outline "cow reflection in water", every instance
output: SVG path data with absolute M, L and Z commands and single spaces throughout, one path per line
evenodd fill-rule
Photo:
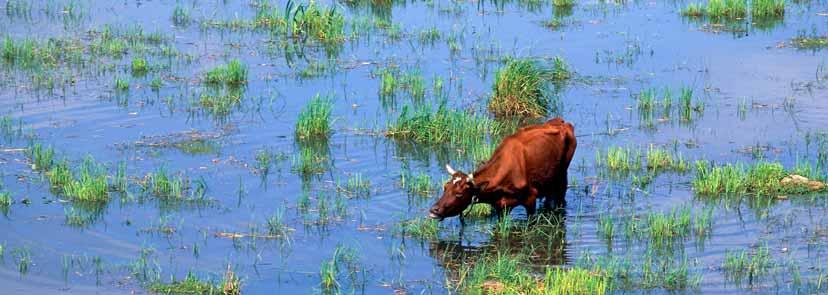
M 543 272 L 546 266 L 555 265 L 564 265 L 571 261 L 568 252 L 568 244 L 566 240 L 565 209 L 549 210 L 532 216 L 529 220 L 519 220 L 511 221 L 510 229 L 502 231 L 508 236 L 501 236 L 496 229 L 488 241 L 472 245 L 467 242 L 464 243 L 462 235 L 459 240 L 438 240 L 429 242 L 429 255 L 435 259 L 446 271 L 449 276 L 456 278 L 459 269 L 464 265 L 471 265 L 485 257 L 497 256 L 498 254 L 515 255 L 524 255 L 539 272 Z

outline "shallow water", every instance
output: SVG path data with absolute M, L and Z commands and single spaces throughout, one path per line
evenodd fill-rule
M 144 78 L 132 78 L 129 93 L 114 92 L 113 76 L 129 77 L 130 53 L 121 59 L 101 58 L 71 73 L 76 83 L 50 91 L 33 89 L 20 70 L 4 68 L 0 94 L 0 113 L 22 122 L 23 130 L 34 137 L 3 141 L 0 156 L 3 187 L 16 201 L 0 221 L 0 244 L 4 249 L 0 266 L 0 284 L 9 294 L 114 294 L 147 292 L 132 270 L 145 250 L 151 270 L 164 281 L 192 272 L 202 278 L 220 279 L 229 264 L 242 279 L 244 293 L 321 293 L 319 269 L 340 244 L 355 249 L 361 275 L 354 282 L 340 277 L 343 293 L 444 293 L 453 291 L 447 256 L 478 256 L 497 241 L 486 232 L 497 220 L 475 220 L 458 242 L 459 221 L 447 219 L 437 240 L 410 239 L 394 234 L 395 223 L 423 215 L 440 193 L 436 191 L 428 197 L 409 196 L 399 182 L 402 173 L 428 173 L 438 191 L 447 158 L 464 171 L 472 170 L 471 161 L 450 150 L 414 143 L 415 151 L 381 134 L 410 100 L 402 96 L 390 111 L 378 99 L 379 80 L 373 73 L 388 64 L 421 72 L 430 91 L 432 77 L 444 78 L 450 106 L 486 113 L 486 102 L 501 56 L 548 58 L 561 55 L 577 74 L 558 94 L 564 107 L 560 115 L 576 126 L 579 144 L 570 172 L 571 183 L 562 234 L 552 242 L 562 251 L 542 252 L 541 263 L 573 265 L 584 255 L 642 258 L 647 247 L 639 240 L 605 240 L 598 232 L 599 218 L 606 213 L 621 221 L 634 213 L 665 212 L 686 204 L 696 213 L 708 207 L 714 210 L 712 229 L 706 240 L 680 239 L 675 254 L 687 258 L 691 273 L 702 277 L 698 286 L 677 292 L 728 293 L 810 293 L 826 291 L 807 287 L 825 278 L 826 202 L 821 196 L 794 196 L 765 207 L 695 198 L 689 183 L 694 174 L 663 173 L 644 189 L 634 188 L 629 178 L 610 179 L 595 162 L 595 153 L 613 145 L 646 150 L 650 143 L 676 149 L 689 160 L 707 159 L 719 163 L 752 162 L 756 154 L 792 169 L 798 160 L 816 163 L 820 149 L 816 137 L 828 123 L 828 63 L 825 52 L 793 49 L 789 41 L 802 30 L 828 34 L 826 2 L 787 3 L 783 22 L 765 30 L 743 23 L 744 32 L 712 32 L 710 26 L 681 17 L 685 1 L 607 3 L 590 1 L 578 2 L 562 28 L 554 31 L 542 25 L 556 10 L 549 4 L 470 2 L 417 2 L 394 5 L 388 18 L 404 32 L 398 41 L 379 29 L 344 42 L 333 73 L 303 79 L 299 73 L 313 61 L 326 61 L 324 50 L 308 47 L 304 57 L 291 57 L 276 45 L 282 37 L 259 31 L 219 29 L 199 26 L 200 21 L 250 19 L 256 12 L 250 1 L 57 1 L 33 4 L 29 17 L 0 14 L 0 35 L 16 38 L 70 37 L 88 40 L 90 30 L 99 31 L 104 25 L 141 26 L 146 33 L 158 31 L 172 37 L 171 45 L 191 57 L 174 59 L 168 68 L 151 72 Z M 123 200 L 115 194 L 97 219 L 82 227 L 68 225 L 65 216 L 74 203 L 50 192 L 48 181 L 31 169 L 22 150 L 32 141 L 48 144 L 76 164 L 89 154 L 115 172 L 118 162 L 126 162 L 136 200 Z M 291 169 L 302 146 L 294 139 L 295 118 L 310 98 L 319 93 L 334 96 L 334 133 L 322 150 L 330 151 L 330 168 L 305 180 Z M 241 105 L 222 118 L 199 112 L 189 101 L 206 89 L 198 81 L 205 71 L 236 57 L 249 66 L 250 74 Z M 675 99 L 681 86 L 690 87 L 705 107 L 690 124 L 673 119 L 646 127 L 640 120 L 634 96 L 648 88 L 671 89 Z M 160 168 L 206 182 L 209 203 L 169 206 L 141 195 L 139 180 Z M 370 197 L 346 199 L 347 215 L 324 225 L 314 224 L 315 209 L 306 215 L 296 208 L 302 194 L 310 194 L 313 209 L 319 196 L 336 196 L 336 187 L 357 172 L 372 183 Z M 728 281 L 720 267 L 728 250 L 754 249 L 767 245 L 776 264 L 761 282 L 748 286 Z M 257 225 L 259 232 L 278 208 L 284 208 L 286 225 L 292 229 L 289 240 L 226 238 L 217 233 L 248 233 Z M 204 154 L 190 154 L 173 147 L 148 145 L 188 138 L 189 131 L 210 137 L 220 148 Z M 254 170 L 256 152 L 265 149 L 285 153 L 265 178 Z M 65 25 L 64 12 L 47 12 L 46 5 L 64 6 L 72 3 L 82 12 L 76 24 Z M 187 27 L 174 26 L 170 17 L 176 5 L 188 8 L 193 23 Z M 349 21 L 373 17 L 369 10 L 335 3 Z M 419 31 L 435 26 L 445 37 L 431 45 L 418 42 Z M 165 76 L 165 85 L 157 93 L 148 87 L 153 76 Z M 31 263 L 25 274 L 19 271 L 21 253 L 28 253 Z M 460 50 L 452 54 L 446 39 L 456 35 Z M 150 64 L 168 64 L 165 57 L 149 56 Z M 769 148 L 757 153 L 739 152 L 757 146 Z M 669 292 L 634 288 L 626 293 Z M 517 219 L 526 219 L 521 208 L 511 214 Z M 112 70 L 100 70 L 99 65 L 116 65 Z

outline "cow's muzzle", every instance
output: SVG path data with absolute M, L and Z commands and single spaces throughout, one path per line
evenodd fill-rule
M 433 206 L 429 211 L 428 217 L 432 219 L 438 219 L 436 220 L 441 221 L 445 218 L 439 214 L 439 209 L 437 206 Z

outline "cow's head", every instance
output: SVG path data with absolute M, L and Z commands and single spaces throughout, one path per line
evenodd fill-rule
M 442 196 L 431 208 L 428 217 L 441 220 L 447 217 L 457 216 L 471 204 L 475 195 L 479 192 L 479 188 L 475 185 L 472 174 L 467 174 L 454 170 L 451 166 L 447 164 L 446 169 L 451 176 L 450 180 L 444 184 L 444 192 Z

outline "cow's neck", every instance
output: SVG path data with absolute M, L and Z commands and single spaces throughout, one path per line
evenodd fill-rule
M 485 203 L 492 203 L 496 201 L 495 194 L 496 188 L 491 181 L 497 171 L 493 167 L 488 164 L 492 162 L 488 162 L 479 167 L 474 173 L 474 182 L 482 185 L 483 187 L 477 192 L 476 197 L 476 202 Z

